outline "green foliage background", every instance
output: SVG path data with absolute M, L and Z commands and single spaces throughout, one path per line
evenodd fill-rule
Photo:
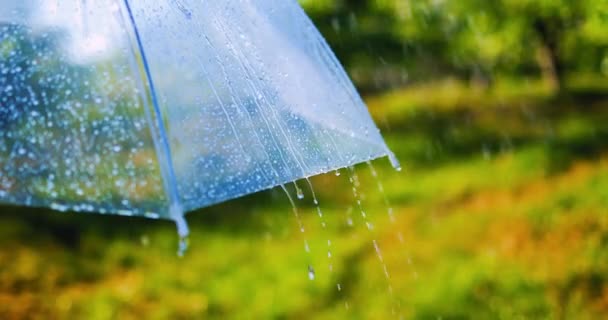
M 516 77 L 542 75 L 549 81 L 561 81 L 567 74 L 580 72 L 589 73 L 606 72 L 606 64 L 608 37 L 605 32 L 608 15 L 608 3 L 604 0 L 584 0 L 580 1 L 562 0 L 504 0 L 490 1 L 468 0 L 459 1 L 345 0 L 303 0 L 305 5 L 341 59 L 353 73 L 362 89 L 378 89 L 378 84 L 373 82 L 375 77 L 383 80 L 380 87 L 384 88 L 397 80 L 395 74 L 386 70 L 402 67 L 402 82 L 444 78 L 447 74 L 464 79 L 490 81 L 499 76 Z
M 371 168 L 365 164 L 355 167 L 362 206 L 369 218 L 363 218 L 353 196 L 348 170 L 312 178 L 327 226 L 323 228 L 305 183 L 299 184 L 308 194 L 297 204 L 307 233 L 301 235 L 284 194 L 275 189 L 189 214 L 192 227 L 191 247 L 185 258 L 177 258 L 175 228 L 168 222 L 122 217 L 60 213 L 28 208 L 2 207 L 0 217 L 0 318 L 173 318 L 466 319 L 600 319 L 608 313 L 608 191 L 608 2 L 601 0 L 459 0 L 301 0 L 304 6 L 353 77 L 389 144 L 403 163 L 403 172 L 395 172 L 384 159 L 373 163 L 385 193 L 381 193 Z M 309 265 L 315 270 L 315 280 L 308 280 Z M 310 243 L 311 253 L 304 251 L 304 239 Z

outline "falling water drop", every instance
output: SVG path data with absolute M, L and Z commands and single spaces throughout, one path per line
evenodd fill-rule
M 180 236 L 179 239 L 177 255 L 180 258 L 184 256 L 189 247 L 189 236 L 185 235 L 187 236 Z
M 291 195 L 287 189 L 284 185 L 280 185 L 280 186 L 285 193 L 291 205 L 293 214 L 296 218 L 299 228 L 300 232 L 304 235 L 305 230 L 302 221 L 295 203 Z M 305 237 L 304 240 L 304 248 L 306 253 L 309 254 L 311 252 L 308 241 Z M 310 264 L 308 267 L 309 272 L 308 273 L 309 279 L 312 280 L 314 279 L 314 270 Z
M 360 185 L 360 180 L 353 166 L 349 167 L 348 166 L 349 180 L 351 183 L 353 196 L 356 201 L 358 207 L 361 215 L 366 225 L 369 232 L 372 233 L 373 231 L 373 226 L 369 220 L 364 210 L 362 202 L 362 197 L 358 189 Z M 394 298 L 393 288 L 391 282 L 390 276 L 386 262 L 385 262 L 380 248 L 376 239 L 372 239 L 372 243 L 375 250 L 376 256 L 383 270 L 386 279 L 388 283 L 387 289 L 391 298 Z
M 389 155 L 389 159 L 391 163 L 391 164 L 396 171 L 401 171 L 401 166 L 398 159 L 397 158 L 394 153 L 392 153 L 389 149 L 388 153 Z
M 291 195 L 287 189 L 284 185 L 280 185 L 280 186 L 285 193 L 289 201 L 292 208 L 293 213 L 296 218 L 300 232 L 304 234 L 305 229 L 297 208 L 295 203 Z
M 367 164 L 370 170 L 372 176 L 376 182 L 377 186 L 379 192 L 382 197 L 384 204 L 387 210 L 387 212 L 390 222 L 394 224 L 395 220 L 393 212 L 393 209 L 389 201 L 387 196 L 383 185 L 373 164 L 369 161 L 368 160 Z
M 361 196 L 358 190 L 359 182 L 359 180 L 353 167 L 348 167 L 349 176 L 349 180 L 351 184 L 352 193 L 355 200 L 359 209 L 360 214 L 363 219 L 368 223 L 367 216 L 362 205 L 362 201 Z
M 308 276 L 309 280 L 314 280 L 315 278 L 315 272 L 314 268 L 310 265 L 308 265 Z
M 383 256 L 377 241 L 375 238 L 372 242 L 378 258 L 380 262 L 381 262 L 383 266 L 383 270 L 386 278 L 390 283 L 390 275 L 387 268 L 386 264 L 384 261 Z M 392 288 L 389 282 L 389 290 L 393 291 L 392 290 Z
M 189 247 L 189 228 L 186 220 L 183 215 L 183 211 L 180 205 L 170 205 L 170 215 L 174 221 L 176 225 L 178 236 L 179 236 L 178 249 L 177 253 L 178 257 L 183 257 L 185 253 Z
M 395 225 L 396 221 L 393 208 L 387 196 L 382 182 L 375 168 L 369 160 L 367 164 L 369 168 L 371 175 L 376 182 L 378 191 L 382 198 L 391 224 Z M 406 253 L 407 263 L 413 270 L 414 278 L 418 279 L 417 272 L 413 265 L 411 257 L 405 247 L 405 241 L 401 231 L 396 231 L 396 237 L 401 246 L 401 250 Z M 375 239 L 373 243 L 377 255 L 383 266 L 383 270 L 385 277 L 389 283 L 388 289 L 392 297 L 393 291 L 390 281 L 390 276 L 387 265 L 383 260 L 379 245 Z M 401 311 L 401 303 L 397 301 L 397 310 Z M 401 171 L 401 167 L 399 166 L 395 168 L 397 171 Z M 392 309 L 393 314 L 397 313 L 394 306 Z
M 303 190 L 299 187 L 295 181 L 293 183 L 296 191 L 296 195 L 299 200 L 300 200 L 304 199 L 304 195 Z
M 325 219 L 323 212 L 321 208 L 315 192 L 311 182 L 307 177 L 306 181 L 310 189 L 313 200 L 317 213 L 318 217 L 319 217 L 321 226 L 323 230 L 326 230 L 327 225 Z M 328 250 L 327 255 L 328 259 L 331 259 L 332 255 L 331 250 L 331 240 L 327 238 L 327 248 Z M 330 270 L 332 269 L 331 266 L 331 261 L 330 264 Z

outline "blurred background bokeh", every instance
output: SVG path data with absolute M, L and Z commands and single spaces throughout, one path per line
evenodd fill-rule
M 191 247 L 184 258 L 176 258 L 176 230 L 171 222 L 122 217 L 53 212 L 48 210 L 0 206 L 0 318 L 217 318 L 424 319 L 501 318 L 600 319 L 608 314 L 608 31 L 608 1 L 602 0 L 300 0 L 303 6 L 331 45 L 365 99 L 386 140 L 404 166 L 399 173 L 384 159 L 311 179 L 324 216 L 320 218 L 304 181 L 299 183 L 307 194 L 297 204 L 306 232 L 301 234 L 283 190 L 271 190 L 192 213 L 187 216 L 192 226 Z M 303 248 L 305 239 L 310 244 L 310 254 Z

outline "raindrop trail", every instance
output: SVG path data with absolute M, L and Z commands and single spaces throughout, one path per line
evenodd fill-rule
M 262 104 L 256 102 L 262 115 L 265 111 L 269 112 L 269 117 L 263 116 L 268 126 L 269 121 L 275 123 L 287 144 L 287 150 L 291 155 L 302 172 L 310 172 L 310 168 L 306 164 L 301 154 L 297 152 L 293 142 L 290 137 L 293 135 L 288 126 L 283 124 L 280 116 L 275 109 L 271 107 L 272 103 L 269 99 L 269 94 L 259 89 L 255 83 L 251 81 L 248 81 L 250 86 L 254 92 L 262 92 L 261 99 Z M 317 209 L 317 212 L 321 218 L 321 224 L 323 229 L 326 229 L 326 224 L 312 185 L 308 179 L 306 179 L 313 195 L 313 200 Z M 296 192 L 297 198 L 301 200 L 304 198 L 304 194 L 302 190 L 298 185 L 296 181 L 293 182 Z M 239 59 L 239 61 L 243 70 L 248 71 L 249 68 L 254 69 L 251 65 L 251 62 L 246 58 L 244 62 Z M 287 191 L 286 193 L 294 209 L 294 213 L 297 213 L 297 209 L 293 200 Z M 299 226 L 302 232 L 303 228 L 302 221 L 298 214 L 296 214 Z M 328 259 L 331 259 L 332 254 L 329 248 L 331 246 L 331 242 L 328 238 Z M 308 253 L 310 251 L 307 240 L 305 238 L 305 248 Z M 333 269 L 333 265 L 330 261 L 329 265 L 330 273 Z M 261 61 L 256 51 L 254 55 L 257 59 L 257 61 Z M 268 105 L 268 110 L 262 108 L 262 105 Z M 257 77 L 264 77 L 264 73 L 263 73 Z M 289 167 L 285 161 L 283 157 L 283 162 Z M 286 189 L 283 185 L 282 187 L 286 192 Z
M 366 162 L 370 170 L 372 176 L 376 182 L 378 190 L 383 199 L 384 205 L 386 206 L 389 219 L 392 224 L 394 224 L 395 220 L 394 214 L 393 213 L 393 209 L 386 195 L 384 187 L 381 181 L 378 176 L 377 172 L 371 161 Z
M 360 185 L 359 178 L 355 172 L 354 167 L 348 166 L 349 180 L 351 184 L 351 189 L 356 202 L 359 209 L 360 214 L 364 221 L 368 230 L 371 232 L 373 230 L 373 226 L 369 220 L 365 211 L 362 205 L 362 199 L 358 189 Z
M 248 86 L 252 97 L 255 97 L 260 91 L 252 80 L 255 73 L 248 69 L 253 69 L 250 65 L 247 57 L 241 57 L 241 56 L 234 46 L 235 41 L 230 36 L 230 34 L 219 20 L 215 20 L 216 23 L 221 30 L 225 33 L 228 40 L 227 46 L 231 55 L 237 62 L 237 64 L 246 76 Z M 271 134 L 270 139 L 277 150 L 278 151 L 279 157 L 287 170 L 291 171 L 290 167 L 285 159 L 283 152 L 278 143 L 275 136 Z M 269 132 L 273 132 L 268 119 L 263 111 L 263 108 L 258 99 L 253 99 L 254 102 L 260 112 L 261 117 L 265 125 Z M 211 43 L 209 39 L 206 36 L 206 40 Z M 266 153 L 269 160 L 270 161 L 268 153 Z M 256 137 L 259 137 L 256 131 Z
M 239 95 L 235 93 L 234 87 L 226 70 L 225 64 L 216 56 L 215 59 L 220 66 L 228 89 L 229 89 L 231 100 L 241 114 L 245 114 L 250 125 L 254 129 L 255 124 L 251 115 L 245 108 L 241 107 L 246 104 L 240 99 Z M 276 179 L 280 179 L 278 171 L 273 164 L 269 154 L 264 145 L 257 131 L 258 130 L 252 130 L 255 137 Z M 218 50 L 206 34 L 202 34 L 206 43 L 213 51 L 218 52 Z M 269 178 L 267 172 L 261 168 L 261 174 L 271 182 L 272 178 Z M 201 24 L 197 22 L 198 28 L 203 28 Z M 236 59 L 236 53 L 231 52 L 234 58 Z M 223 28 L 223 26 L 218 22 L 218 27 Z M 239 141 L 242 148 L 243 144 Z M 259 167 L 259 163 L 255 165 Z
M 300 200 L 304 199 L 304 194 L 302 189 L 298 186 L 297 181 L 294 180 L 293 183 L 294 187 L 296 191 L 297 198 Z M 312 191 L 312 188 L 311 189 Z
M 253 79 L 250 69 L 255 69 L 251 66 L 251 62 L 245 57 L 241 58 L 232 45 L 229 48 L 232 55 L 237 61 L 241 69 L 244 71 L 247 76 L 247 83 L 254 97 L 256 93 L 260 93 L 261 91 L 251 79 Z M 270 131 L 272 119 L 271 119 L 265 115 L 265 108 L 263 108 L 262 102 L 265 102 L 273 112 L 270 102 L 267 99 L 266 95 L 262 94 L 259 102 L 258 99 L 254 99 L 256 105 L 268 130 Z M 296 218 L 300 232 L 304 234 L 305 230 L 294 200 L 285 186 L 281 183 L 281 187 L 287 196 L 292 208 L 293 213 Z M 280 122 L 275 117 L 276 123 L 286 139 L 288 146 L 298 165 L 303 172 L 305 171 L 297 156 L 295 150 L 291 148 L 291 141 L 284 133 Z M 289 166 L 277 141 L 275 136 L 271 135 L 270 137 L 278 151 L 281 159 L 286 168 L 291 172 L 290 166 Z M 294 182 L 294 186 L 296 190 L 296 195 L 298 199 L 303 199 L 303 193 L 295 181 Z M 304 235 L 304 241 L 305 251 L 310 255 L 310 249 L 307 238 Z M 224 29 L 223 24 L 218 21 L 215 21 L 221 29 Z M 270 158 L 267 152 L 265 151 L 268 158 L 270 163 Z M 231 44 L 235 42 L 229 39 L 229 43 Z M 273 169 L 278 179 L 278 173 Z M 261 141 L 256 132 L 256 137 Z
M 391 284 L 390 283 L 390 274 L 389 274 L 387 266 L 383 258 L 382 253 L 380 249 L 376 239 L 372 240 L 375 251 L 378 258 L 382 265 L 384 273 L 386 278 L 389 282 L 388 287 L 389 291 L 392 295 L 393 289 Z
M 289 201 L 292 208 L 292 211 L 297 221 L 299 230 L 302 234 L 304 237 L 304 247 L 306 252 L 310 254 L 310 250 L 307 238 L 304 236 L 305 230 L 303 223 L 296 205 L 293 199 L 293 198 L 285 186 L 285 185 L 281 184 L 280 186 L 285 193 Z
M 184 16 L 186 19 L 190 20 L 192 17 L 192 13 L 181 1 L 177 0 L 173 0 L 172 3 Z
M 358 190 L 360 183 L 358 175 L 357 175 L 353 166 L 348 167 L 349 178 L 352 188 L 352 192 L 355 199 L 361 215 L 364 221 L 369 232 L 373 234 L 373 226 L 369 220 L 364 210 L 362 203 L 362 198 L 360 193 Z M 387 287 L 392 301 L 394 301 L 394 294 L 389 271 L 386 263 L 383 257 L 382 252 L 375 238 L 372 241 L 376 255 L 382 267 L 388 285 Z
M 223 63 L 216 56 L 216 61 L 221 67 L 224 79 L 230 92 L 232 101 L 237 107 L 241 113 L 244 113 L 252 126 L 254 125 L 253 119 L 247 110 L 242 110 L 239 106 L 244 105 L 240 100 L 239 95 L 235 94 L 234 89 Z M 285 186 L 282 183 L 280 186 L 287 196 L 297 221 L 300 233 L 304 234 L 305 230 L 303 223 L 296 205 L 291 195 Z M 254 135 L 268 163 L 275 178 L 280 179 L 279 171 L 274 166 L 268 152 L 264 146 L 261 138 L 256 130 L 253 130 Z M 243 62 L 234 50 L 233 46 L 229 46 L 229 51 L 232 55 L 240 64 L 241 68 L 245 71 L 247 70 Z M 274 136 L 270 137 L 278 151 L 281 159 L 286 168 L 289 168 Z M 252 77 L 248 77 L 248 82 L 252 95 L 259 91 L 250 79 Z M 213 51 L 218 51 L 207 35 L 204 35 L 205 42 Z M 303 193 L 294 180 L 297 198 L 303 197 Z M 310 255 L 310 249 L 308 241 L 304 235 L 304 247 L 306 252 Z M 233 127 L 232 128 L 235 136 L 243 152 L 244 152 L 244 147 Z M 215 22 L 220 29 L 224 29 L 223 24 L 216 19 Z M 262 113 L 262 117 L 267 127 L 270 130 L 269 124 L 265 116 Z M 215 90 L 213 91 L 220 104 L 223 103 Z M 268 179 L 267 173 L 261 169 L 262 174 Z M 261 111 L 261 106 L 257 100 L 255 102 Z M 202 68 L 204 67 L 198 56 L 197 58 Z M 222 108 L 225 114 L 226 113 L 224 105 Z M 230 122 L 230 118 L 227 113 L 226 116 Z M 201 28 L 200 22 L 196 24 Z M 230 39 L 228 43 L 232 43 Z
M 315 272 L 314 268 L 310 265 L 308 267 L 308 274 L 309 280 L 314 280 L 315 278 Z
M 375 180 L 377 184 L 378 190 L 382 197 L 389 217 L 390 222 L 393 226 L 395 223 L 394 211 L 392 206 L 386 195 L 385 190 L 377 171 L 373 165 L 369 160 L 367 164 L 370 170 L 372 176 Z M 408 249 L 406 248 L 403 234 L 400 230 L 396 230 L 396 237 L 399 243 L 401 248 L 406 254 L 406 263 L 412 268 L 415 280 L 418 278 L 418 273 L 414 265 L 410 254 Z
M 319 202 L 315 192 L 312 184 L 309 178 L 305 178 L 311 192 L 313 202 L 316 208 L 317 214 L 319 217 L 322 229 L 326 234 L 327 228 L 327 224 Z M 331 240 L 327 237 L 327 250 L 328 268 L 330 273 L 333 273 L 333 266 L 332 259 L 333 255 L 331 249 Z M 338 291 L 340 291 L 340 283 L 337 283 Z
M 189 247 L 189 237 L 187 236 L 180 236 L 179 241 L 178 247 L 178 251 L 177 253 L 178 257 L 182 258 L 185 254 Z
M 227 110 L 227 106 L 226 105 L 221 98 L 215 85 L 211 80 L 209 74 L 205 65 L 198 55 L 196 56 L 198 64 L 203 72 L 212 92 L 218 103 L 229 125 L 231 132 L 235 138 L 246 162 L 252 163 L 252 161 L 248 154 L 245 150 L 243 143 L 236 129 L 234 121 Z M 256 163 L 255 166 L 259 168 L 259 164 Z M 264 170 L 260 171 L 265 175 Z
M 254 92 L 263 92 L 260 99 L 263 104 L 269 106 L 269 114 L 267 119 L 265 115 L 263 117 L 268 127 L 268 122 L 275 122 L 280 132 L 287 144 L 287 150 L 292 154 L 293 158 L 302 171 L 305 172 L 310 171 L 310 167 L 305 169 L 307 163 L 302 159 L 300 154 L 297 152 L 293 142 L 290 137 L 293 136 L 288 125 L 284 127 L 280 116 L 274 108 L 270 107 L 273 104 L 269 100 L 269 94 L 259 89 L 255 83 L 248 81 Z M 323 229 L 326 229 L 326 223 L 312 187 L 312 186 L 308 180 L 313 195 L 313 199 L 319 215 L 320 216 Z M 243 70 L 247 72 L 250 69 L 254 69 L 251 65 L 252 62 L 245 58 L 243 62 L 236 54 L 232 53 L 239 61 Z M 292 206 L 302 232 L 303 228 L 301 219 L 295 207 L 295 204 L 288 192 L 286 192 Z M 298 199 L 303 199 L 304 195 L 295 181 L 294 183 L 296 194 Z M 263 65 L 257 51 L 258 51 L 254 43 L 253 46 L 255 48 L 254 55 L 255 59 L 259 64 Z M 328 260 L 332 256 L 330 248 L 331 242 L 328 238 Z M 263 111 L 262 105 L 256 99 L 256 103 L 260 109 L 260 111 Z M 265 76 L 263 71 L 258 77 L 264 78 Z M 331 262 L 329 265 L 330 271 L 334 268 Z M 282 188 L 286 191 L 286 189 L 283 185 Z M 306 249 L 308 250 L 306 239 Z
M 265 103 L 262 105 L 267 105 L 270 112 L 270 117 L 267 118 L 276 124 L 286 143 L 286 147 L 293 157 L 293 158 L 303 173 L 310 172 L 310 170 L 303 159 L 301 159 L 301 155 L 297 152 L 293 142 L 290 137 L 294 135 L 289 131 L 289 126 L 284 124 L 281 120 L 280 114 L 272 107 L 273 103 L 269 98 L 272 95 L 263 87 L 259 88 L 252 82 L 250 83 L 254 85 L 255 92 L 262 92 L 261 99 Z M 263 66 L 264 64 L 258 53 L 259 50 L 253 42 L 252 44 L 251 44 L 254 49 L 252 53 L 258 65 Z M 263 68 L 262 68 L 257 76 L 261 79 L 265 79 L 267 77 Z M 250 65 L 251 69 L 255 70 L 251 64 L 250 60 L 246 58 L 245 63 Z M 260 112 L 262 109 L 260 104 Z M 295 190 L 298 190 L 297 185 Z

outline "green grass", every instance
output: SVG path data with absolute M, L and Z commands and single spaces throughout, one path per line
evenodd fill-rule
M 276 189 L 189 214 L 192 227 L 191 248 L 183 259 L 175 256 L 177 241 L 172 223 L 133 218 L 50 212 L 36 209 L 3 207 L 0 216 L 0 319 L 25 317 L 106 319 L 113 318 L 258 318 L 381 319 L 398 317 L 426 319 L 600 318 L 608 309 L 608 131 L 608 94 L 582 80 L 566 95 L 555 97 L 536 81 L 505 81 L 486 91 L 451 80 L 418 86 L 368 98 L 369 105 L 388 142 L 404 165 L 401 173 L 392 170 L 385 159 L 374 163 L 394 212 L 395 222 L 389 222 L 386 205 L 366 164 L 356 166 L 363 207 L 369 218 L 364 220 L 354 200 L 347 170 L 313 178 L 328 228 L 322 228 L 309 194 L 298 206 L 307 232 L 302 236 L 284 194 Z M 376 239 L 390 276 L 388 281 L 372 244 Z M 315 281 L 308 280 L 308 265 L 315 268 Z M 310 243 L 311 254 L 304 251 L 304 239 Z M 367 230 L 365 222 L 375 225 L 372 231 Z M 327 258 L 329 238 L 332 257 Z

